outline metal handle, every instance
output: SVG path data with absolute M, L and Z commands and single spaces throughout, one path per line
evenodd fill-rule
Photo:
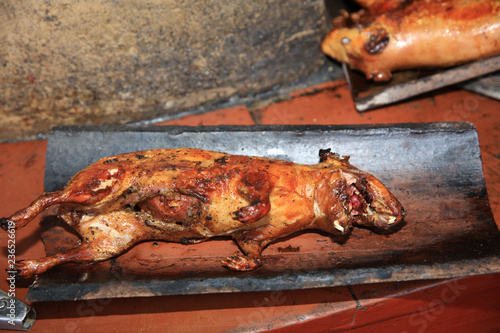
M 9 296 L 10 295 L 0 288 L 0 329 L 24 331 L 29 331 L 35 321 L 36 313 L 34 309 L 30 306 L 17 298 Z

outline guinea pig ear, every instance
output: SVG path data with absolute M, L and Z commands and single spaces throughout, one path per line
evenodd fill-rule
M 339 160 L 338 159 L 338 155 L 334 153 L 331 152 L 331 148 L 326 148 L 328 149 L 321 149 L 319 150 L 319 154 L 320 162 L 324 162 L 332 158 Z
M 337 153 L 331 152 L 331 148 L 326 148 L 328 149 L 320 149 L 319 154 L 320 162 L 331 161 L 347 163 L 349 162 L 349 156 L 342 156 L 342 159 Z

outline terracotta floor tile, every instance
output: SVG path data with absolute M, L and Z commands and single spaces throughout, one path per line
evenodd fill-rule
M 6 144 L 0 144 L 0 217 L 8 216 L 32 202 L 37 197 L 43 192 L 43 177 L 45 165 L 46 141 L 30 141 Z M 45 255 L 44 247 L 42 243 L 38 226 L 38 218 L 24 228 L 15 232 L 16 248 L 16 259 L 29 258 L 37 258 Z M 0 255 L 0 265 L 2 273 L 0 280 L 0 287 L 4 290 L 9 290 L 5 272 L 2 270 L 7 267 L 7 251 L 2 251 Z M 22 299 L 26 296 L 27 289 L 22 287 L 23 283 L 18 283 L 19 288 L 16 291 L 16 296 Z M 0 244 L 6 245 L 8 241 L 8 234 L 2 230 L 0 233 Z
M 10 215 L 22 205 L 28 204 L 39 195 L 35 194 L 43 192 L 43 175 L 45 164 L 46 141 L 27 141 L 0 145 L 0 187 L 2 190 L 0 192 L 0 216 Z

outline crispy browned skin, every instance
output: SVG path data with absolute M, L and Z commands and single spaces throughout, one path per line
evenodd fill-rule
M 431 1 L 420 0 L 404 3 L 397 10 L 384 11 L 375 15 L 364 10 L 350 15 L 346 13 L 334 21 L 335 28 L 326 36 L 321 45 L 322 50 L 328 55 L 363 72 L 367 78 L 377 81 L 386 81 L 390 79 L 392 71 L 403 69 L 431 67 L 446 67 L 495 55 L 500 53 L 500 0 L 451 0 Z
M 153 150 L 119 155 L 102 159 L 76 174 L 62 191 L 43 194 L 28 207 L 1 221 L 2 228 L 21 228 L 50 205 L 59 204 L 59 216 L 76 230 L 82 237 L 81 245 L 71 251 L 35 260 L 24 260 L 17 263 L 18 276 L 25 277 L 40 274 L 56 265 L 68 262 L 91 262 L 105 260 L 118 255 L 138 242 L 149 240 L 162 240 L 187 244 L 203 241 L 215 236 L 231 236 L 243 250 L 243 255 L 228 258 L 223 262 L 228 268 L 239 271 L 252 270 L 261 265 L 261 252 L 270 242 L 303 229 L 319 229 L 336 234 L 347 234 L 355 224 L 386 229 L 399 223 L 405 214 L 402 205 L 376 178 L 350 165 L 346 158 L 342 159 L 326 150 L 320 152 L 321 163 L 309 166 L 271 159 L 233 155 L 196 149 Z

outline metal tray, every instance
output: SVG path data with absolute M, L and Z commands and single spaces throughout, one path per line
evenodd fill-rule
M 196 147 L 239 154 L 273 157 L 305 164 L 317 164 L 319 149 L 329 148 L 342 155 L 350 155 L 352 164 L 379 177 L 401 201 L 408 212 L 405 225 L 395 233 L 381 234 L 365 229 L 355 229 L 349 237 L 339 238 L 313 231 L 302 232 L 274 243 L 264 250 L 264 266 L 257 271 L 241 273 L 229 271 L 221 266 L 220 259 L 239 251 L 234 242 L 224 238 L 193 245 L 158 242 L 142 243 L 114 259 L 99 263 L 82 265 L 68 264 L 54 268 L 36 279 L 30 287 L 27 296 L 28 301 L 47 301 L 166 295 L 301 289 L 393 281 L 446 278 L 500 272 L 500 233 L 490 210 L 483 174 L 477 133 L 472 123 L 431 123 L 364 126 L 291 126 L 193 127 L 57 127 L 49 136 L 46 160 L 45 187 L 48 192 L 60 188 L 77 171 L 104 156 L 153 148 L 182 147 Z M 40 224 L 43 239 L 48 255 L 74 246 L 79 238 L 49 210 Z
M 398 102 L 435 90 L 486 75 L 494 72 L 500 70 L 500 55 L 499 55 L 448 68 L 422 69 L 416 69 L 395 71 L 391 80 L 386 83 L 378 83 L 371 80 L 367 80 L 363 74 L 351 68 L 344 63 L 342 67 L 346 78 L 351 90 L 356 110 L 360 112 L 372 110 L 380 107 Z M 468 83 L 469 89 L 477 90 L 479 84 Z

